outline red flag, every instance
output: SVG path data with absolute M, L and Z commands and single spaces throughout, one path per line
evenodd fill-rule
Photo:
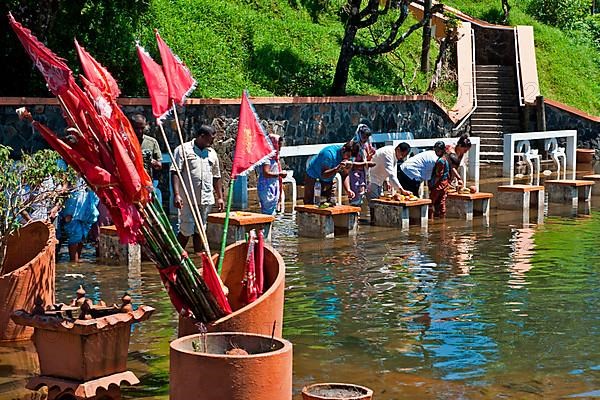
M 120 90 L 117 83 L 110 73 L 96 60 L 75 40 L 75 45 L 84 73 L 88 80 L 94 84 L 97 88 L 101 90 L 104 95 L 108 99 L 116 99 L 120 94 Z
M 228 300 L 224 293 L 214 267 L 209 259 L 207 253 L 201 253 L 202 269 L 202 277 L 205 281 L 206 285 L 212 293 L 220 306 L 225 312 L 226 314 L 230 314 L 232 310 Z
M 8 16 L 10 24 L 25 49 L 37 67 L 43 75 L 47 83 L 49 89 L 53 94 L 58 96 L 64 93 L 69 88 L 69 80 L 72 79 L 72 72 L 64 62 L 64 59 L 58 57 L 49 49 L 32 35 L 30 30 L 24 27 L 14 19 L 10 12 Z
M 244 92 L 242 98 L 236 144 L 232 168 L 231 178 L 234 179 L 239 175 L 245 175 L 256 166 L 261 164 L 275 154 L 271 141 L 261 125 L 255 112 L 248 98 L 246 92 Z
M 172 51 L 159 35 L 158 30 L 155 30 L 156 38 L 163 65 L 164 73 L 167 82 L 169 98 L 173 100 L 175 104 L 183 105 L 186 97 L 193 92 L 196 87 L 196 82 L 193 78 L 190 71 L 180 59 Z
M 169 93 L 166 79 L 162 67 L 154 61 L 151 57 L 141 46 L 137 45 L 137 50 L 139 59 L 151 99 L 153 114 L 155 118 L 161 119 L 166 117 L 170 109 L 169 100 Z

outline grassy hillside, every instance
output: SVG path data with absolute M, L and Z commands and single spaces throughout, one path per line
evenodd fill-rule
M 593 115 L 600 115 L 600 50 L 591 43 L 578 36 L 576 32 L 568 32 L 542 23 L 526 13 L 526 1 L 515 2 L 514 0 L 510 2 L 512 7 L 509 21 L 511 25 L 532 25 L 534 30 L 538 72 L 541 92 L 544 96 L 578 108 Z M 475 17 L 494 22 L 499 20 L 501 5 L 500 0 L 481 0 L 477 1 L 463 0 L 449 0 L 445 3 Z
M 157 26 L 162 36 L 191 68 L 199 84 L 194 97 L 236 97 L 247 87 L 252 95 L 326 95 L 333 79 L 343 28 L 336 13 L 343 0 L 329 1 L 327 10 L 317 10 L 302 6 L 313 2 L 293 1 L 269 0 L 152 0 L 139 33 L 142 43 L 147 45 L 152 54 L 156 54 L 151 29 Z M 420 31 L 417 32 L 393 54 L 372 59 L 356 58 L 352 64 L 347 94 L 410 94 L 421 93 L 427 88 L 428 78 L 420 73 L 415 73 L 420 52 Z M 452 93 L 444 93 L 441 97 L 452 100 Z M 365 34 L 362 40 L 371 41 Z

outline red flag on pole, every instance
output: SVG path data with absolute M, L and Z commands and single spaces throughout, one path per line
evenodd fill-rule
M 75 40 L 75 45 L 84 73 L 88 80 L 101 90 L 106 98 L 115 100 L 120 94 L 120 90 L 117 83 L 110 73 L 95 59 Z
M 249 100 L 245 91 L 244 91 L 241 104 L 238 131 L 232 169 L 231 178 L 234 179 L 239 175 L 244 175 L 254 168 L 270 158 L 275 154 L 271 141 L 260 123 L 254 109 Z
M 154 61 L 151 57 L 140 45 L 136 45 L 139 59 L 151 99 L 153 114 L 155 118 L 162 119 L 166 117 L 170 110 L 169 99 L 169 93 L 166 79 L 162 67 Z
M 43 75 L 47 83 L 49 90 L 55 95 L 61 95 L 68 89 L 72 75 L 71 71 L 64 62 L 64 59 L 58 57 L 49 49 L 34 37 L 29 29 L 25 28 L 18 22 L 14 18 L 10 12 L 8 15 L 10 25 L 18 37 L 23 46 L 36 66 Z
M 169 98 L 173 100 L 175 104 L 183 105 L 186 97 L 193 92 L 196 87 L 197 82 L 193 78 L 190 71 L 180 59 L 177 55 L 176 56 L 159 35 L 158 30 L 155 30 L 156 38 L 163 65 L 164 73 L 167 82 Z

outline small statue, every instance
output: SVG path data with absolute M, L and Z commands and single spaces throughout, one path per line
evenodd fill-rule
M 86 292 L 83 288 L 81 284 L 79 288 L 76 292 L 76 298 L 71 301 L 71 306 L 80 307 L 84 304 L 86 300 L 85 296 Z
M 82 320 L 88 320 L 93 319 L 93 317 L 91 313 L 93 307 L 93 303 L 91 299 L 84 299 L 83 303 L 80 307 L 80 312 L 79 319 Z
M 122 298 L 122 304 L 120 307 L 120 312 L 122 313 L 126 313 L 133 312 L 133 308 L 132 303 L 131 305 L 132 300 L 131 296 L 128 294 L 126 292 Z

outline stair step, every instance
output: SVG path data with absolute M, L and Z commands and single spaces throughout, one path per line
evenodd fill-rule
M 499 70 L 512 69 L 513 67 L 509 65 L 488 64 L 487 64 L 477 64 L 476 67 L 477 69 L 486 70 Z
M 481 142 L 481 146 L 485 145 L 490 146 L 498 146 L 503 147 L 504 142 L 503 137 L 485 137 L 477 136 L 480 137 Z
M 478 125 L 495 126 L 512 127 L 516 127 L 520 126 L 520 121 L 512 119 L 502 119 L 482 118 L 478 116 L 477 117 L 473 116 L 471 119 L 471 125 Z
M 480 155 L 480 162 L 498 161 L 502 162 L 504 153 L 499 151 L 495 152 L 481 152 Z
M 519 106 L 516 104 L 512 104 L 507 106 L 487 105 L 481 104 L 479 101 L 475 113 L 501 113 L 504 115 L 511 113 L 519 115 Z
M 484 111 L 480 111 L 479 106 L 472 115 L 472 119 L 489 119 L 510 120 L 519 121 L 519 112 L 514 112 L 490 111 L 488 110 Z
M 506 95 L 514 97 L 517 97 L 517 90 L 509 87 L 482 87 L 479 85 L 476 86 L 477 90 L 477 94 L 478 96 L 484 94 L 499 94 Z
M 503 145 L 493 144 L 481 144 L 480 147 L 482 153 L 489 153 L 502 152 L 503 148 Z
M 513 133 L 521 131 L 521 128 L 517 126 L 510 126 L 488 125 L 477 125 L 471 124 L 471 128 L 472 132 L 494 132 Z
M 476 74 L 476 78 L 479 79 L 490 79 L 503 80 L 514 79 L 515 75 L 513 72 L 505 71 L 507 72 L 495 72 L 481 71 L 477 71 Z
M 518 105 L 518 100 L 514 99 L 492 98 L 477 98 L 478 106 L 489 107 L 509 107 Z
M 484 164 L 496 167 L 496 166 L 500 166 L 503 164 L 503 160 L 494 160 L 480 159 L 480 164 Z

